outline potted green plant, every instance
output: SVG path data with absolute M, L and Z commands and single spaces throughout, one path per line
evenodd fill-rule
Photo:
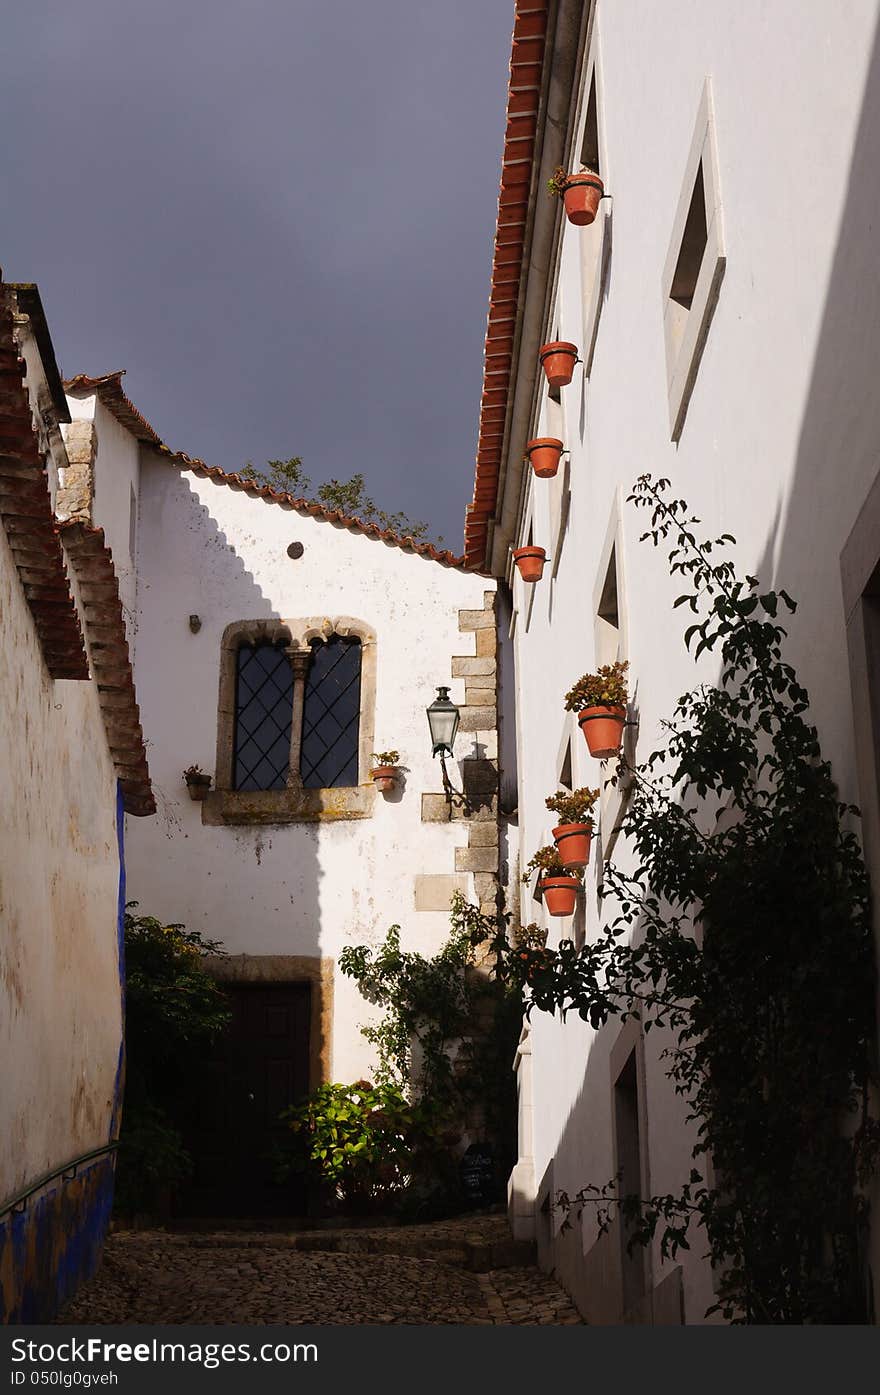
M 584 787 L 571 792 L 560 790 L 545 801 L 547 808 L 558 815 L 560 823 L 551 831 L 564 868 L 580 870 L 588 865 L 593 827 L 592 809 L 601 794 L 599 790 Z
M 565 710 L 578 712 L 578 721 L 592 756 L 604 760 L 619 753 L 626 714 L 627 694 L 626 673 L 629 665 L 625 660 L 600 667 L 597 672 L 584 675 L 577 681 L 566 695 Z
M 539 361 L 544 371 L 548 384 L 552 389 L 568 385 L 571 381 L 578 358 L 578 346 L 568 341 L 549 341 L 541 346 L 539 352 Z
M 399 752 L 395 750 L 390 750 L 370 753 L 373 767 L 370 773 L 375 786 L 383 793 L 391 793 L 395 788 L 399 772 L 398 768 Z
M 183 775 L 191 800 L 200 801 L 204 800 L 210 789 L 212 778 L 209 774 L 203 772 L 198 765 L 192 765 L 184 770 Z
M 601 200 L 604 195 L 604 185 L 598 173 L 585 165 L 576 173 L 569 173 L 562 167 L 558 167 L 548 181 L 548 192 L 552 198 L 562 196 L 567 219 L 576 226 L 588 226 L 594 222 Z
M 513 550 L 512 556 L 524 582 L 533 583 L 541 580 L 546 559 L 545 548 L 537 546 L 530 545 Z
M 535 438 L 528 441 L 525 448 L 525 458 L 529 460 L 536 476 L 540 478 L 550 478 L 556 475 L 561 454 L 564 448 L 563 442 L 557 438 Z
M 527 884 L 535 872 L 539 872 L 539 887 L 548 913 L 555 917 L 571 916 L 575 908 L 579 875 L 573 869 L 565 867 L 555 846 L 548 845 L 541 848 L 533 855 L 521 879 Z

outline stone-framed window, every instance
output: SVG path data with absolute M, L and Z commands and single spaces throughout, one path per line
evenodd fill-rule
M 373 810 L 376 793 L 369 773 L 373 739 L 376 678 L 376 636 L 367 623 L 347 616 L 237 621 L 227 626 L 221 641 L 215 788 L 202 803 L 202 820 L 208 824 L 263 824 L 369 817 Z

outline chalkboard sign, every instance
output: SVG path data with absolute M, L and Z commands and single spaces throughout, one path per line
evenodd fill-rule
M 460 1177 L 464 1194 L 469 1203 L 474 1205 L 489 1204 L 494 1200 L 495 1184 L 495 1171 L 494 1158 L 491 1148 L 485 1144 L 471 1144 L 463 1155 L 460 1165 Z

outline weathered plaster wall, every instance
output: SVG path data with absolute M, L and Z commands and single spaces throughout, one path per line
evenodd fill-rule
M 52 681 L 46 671 L 5 535 L 0 528 L 0 646 L 5 666 L 0 692 L 0 782 L 5 793 L 0 809 L 0 1057 L 4 1064 L 0 1137 L 0 1205 L 52 1169 L 109 1141 L 118 1086 L 121 1033 L 121 1002 L 117 918 L 119 874 L 116 816 L 116 783 L 94 687 L 90 682 Z M 50 1314 L 57 1293 L 51 1276 L 67 1281 L 88 1258 L 80 1243 L 98 1247 L 109 1196 L 94 1181 L 67 1196 L 65 1187 L 53 1184 L 54 1199 L 36 1197 L 21 1218 L 0 1217 L 0 1309 L 15 1314 L 26 1296 L 27 1311 Z M 64 1265 L 52 1266 L 62 1251 L 70 1251 Z
M 597 5 L 603 179 L 613 197 L 607 234 L 614 237 L 591 370 L 562 391 L 561 419 L 550 415 L 545 394 L 529 435 L 559 434 L 571 450 L 569 523 L 561 541 L 555 537 L 553 487 L 531 478 L 525 518 L 555 561 L 532 597 L 515 581 L 520 835 L 524 859 L 550 837 L 544 798 L 554 788 L 563 737 L 572 733 L 575 785 L 595 784 L 599 768 L 562 708 L 565 689 L 596 662 L 594 618 L 600 563 L 617 516 L 625 634 L 640 723 L 639 755 L 658 745 L 660 722 L 682 690 L 716 672 L 710 660 L 695 669 L 684 653 L 674 598 L 684 588 L 667 576 L 664 555 L 637 541 L 645 522 L 623 500 L 640 472 L 669 477 L 712 534 L 733 533 L 739 568 L 777 582 L 799 599 L 789 649 L 812 696 L 814 715 L 845 799 L 859 800 L 840 574 L 840 552 L 878 470 L 876 184 L 868 175 L 880 154 L 876 0 L 835 8 L 791 3 L 720 6 L 632 2 Z M 680 442 L 670 440 L 660 282 L 706 74 L 712 79 L 727 266 Z M 604 1181 L 615 1173 L 610 1086 L 615 1035 L 535 1013 L 531 1031 L 534 1158 L 538 1192 Z M 620 1309 L 602 1309 L 597 1294 L 618 1282 L 613 1238 L 598 1245 L 589 1219 L 565 1240 L 558 1233 L 559 1217 L 537 1215 L 544 1262 L 557 1264 L 587 1313 L 597 1321 L 620 1321 Z M 649 1185 L 655 1193 L 676 1189 L 690 1166 L 691 1135 L 657 1058 L 663 1043 L 651 1036 L 645 1056 Z M 562 222 L 557 292 L 542 329 L 580 344 L 583 336 L 582 240 L 594 234 Z M 698 1239 L 682 1262 L 684 1320 L 699 1323 L 713 1295 Z M 653 1253 L 648 1288 L 669 1279 L 657 1302 L 656 1320 L 674 1320 L 676 1275 Z M 594 860 L 586 895 L 587 934 L 598 918 Z M 816 150 L 822 150 L 822 200 L 811 199 Z M 549 920 L 550 943 L 573 932 L 571 922 Z M 523 919 L 541 919 L 540 905 L 524 892 Z
M 422 796 L 441 791 L 439 761 L 432 762 L 425 710 L 439 684 L 448 684 L 457 703 L 474 702 L 471 677 L 450 678 L 453 656 L 476 656 L 479 630 L 494 632 L 494 615 L 483 606 L 493 582 L 454 570 L 177 469 L 145 449 L 141 474 L 136 680 L 159 816 L 129 827 L 129 893 L 150 913 L 176 920 L 222 941 L 232 955 L 305 956 L 317 961 L 335 960 L 344 943 L 378 942 L 392 923 L 401 923 L 404 945 L 433 953 L 448 933 L 447 899 L 456 883 L 473 894 L 480 867 L 497 865 L 497 846 L 470 850 L 467 823 L 436 821 L 436 803 L 423 809 Z M 376 632 L 375 749 L 398 748 L 406 774 L 401 791 L 387 799 L 366 789 L 369 818 L 260 827 L 204 825 L 201 805 L 189 799 L 181 772 L 193 762 L 214 773 L 221 643 L 225 628 L 235 620 L 351 616 Z M 371 1057 L 358 1029 L 370 1013 L 353 984 L 336 973 L 333 985 L 333 1038 L 326 1067 L 335 1079 L 352 1079 L 369 1069 Z M 478 717 L 468 703 L 455 755 L 495 760 L 494 704 Z M 291 541 L 303 542 L 304 555 L 293 561 L 286 553 Z M 461 623 L 459 611 L 480 612 L 481 620 Z M 199 615 L 202 628 L 192 634 L 188 616 Z M 461 784 L 461 767 L 454 761 L 452 775 Z

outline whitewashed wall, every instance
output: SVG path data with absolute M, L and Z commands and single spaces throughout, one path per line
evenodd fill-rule
M 4 529 L 0 526 L 0 648 L 5 660 L 0 692 L 0 844 L 2 851 L 2 892 L 0 906 L 0 1059 L 5 1063 L 0 1138 L 0 1195 L 5 1199 L 73 1157 L 109 1142 L 116 1093 L 122 1025 L 117 923 L 119 865 L 116 826 L 116 780 L 93 683 L 49 678 Z
M 421 794 L 441 790 L 439 762 L 432 762 L 425 708 L 443 682 L 463 704 L 464 684 L 449 678 L 452 655 L 473 653 L 474 639 L 458 631 L 458 609 L 481 609 L 491 580 L 467 574 L 178 470 L 145 450 L 141 468 L 136 684 L 159 815 L 129 827 L 129 892 L 145 912 L 178 921 L 222 942 L 231 954 L 336 956 L 345 943 L 378 943 L 391 923 L 401 923 L 404 946 L 434 953 L 448 933 L 448 914 L 414 910 L 415 874 L 453 874 L 455 847 L 467 844 L 466 826 L 421 821 Z M 200 805 L 189 799 L 181 774 L 193 762 L 214 773 L 221 636 L 230 622 L 271 617 L 353 616 L 369 624 L 377 634 L 376 749 L 396 748 L 408 773 L 400 801 L 377 799 L 373 817 L 359 821 L 228 827 L 202 826 Z M 350 1080 L 369 1069 L 372 1058 L 358 1028 L 370 1015 L 354 984 L 337 973 L 334 986 L 333 1079 Z M 460 735 L 456 756 L 472 754 L 473 738 Z M 305 555 L 294 561 L 286 555 L 291 541 L 302 541 Z M 202 620 L 198 634 L 189 629 L 191 613 Z
M 800 601 L 789 650 L 813 699 L 813 713 L 845 799 L 858 799 L 839 555 L 877 471 L 880 412 L 876 382 L 878 312 L 876 167 L 880 149 L 875 0 L 831 7 L 808 0 L 721 5 L 603 1 L 596 7 L 605 188 L 610 192 L 613 247 L 590 377 L 580 368 L 562 395 L 565 444 L 571 449 L 571 515 L 554 582 L 546 571 L 528 614 L 524 587 L 515 579 L 520 837 L 524 859 L 550 838 L 544 797 L 555 788 L 557 754 L 566 724 L 562 696 L 575 677 L 594 667 L 594 598 L 600 559 L 617 508 L 621 516 L 623 605 L 640 719 L 639 755 L 658 745 L 660 721 L 684 689 L 716 672 L 711 661 L 696 669 L 683 651 L 681 613 L 670 608 L 682 584 L 668 579 L 664 555 L 637 541 L 645 519 L 622 501 L 640 472 L 669 477 L 712 533 L 733 533 L 739 567 L 784 587 Z M 680 442 L 670 441 L 660 282 L 706 75 L 711 74 L 727 260 L 724 279 Z M 612 1177 L 610 1032 L 597 1036 L 581 1023 L 535 1014 L 532 1020 L 535 1176 L 567 1190 Z M 655 1193 L 675 1189 L 689 1170 L 692 1139 L 649 1037 L 647 1055 L 650 1186 Z M 555 308 L 560 338 L 583 343 L 581 239 L 592 235 L 563 222 L 558 290 L 542 332 L 548 339 Z M 698 1241 L 684 1261 L 685 1320 L 697 1323 L 713 1297 Z M 554 553 L 548 483 L 531 480 L 535 541 Z M 595 783 L 598 768 L 574 727 L 575 784 Z M 550 1237 L 559 1222 L 540 1220 L 546 1263 L 555 1262 Z M 588 934 L 598 915 L 592 872 L 587 893 Z M 529 435 L 556 434 L 543 408 Z M 581 1257 L 594 1245 L 596 1227 L 584 1220 Z M 569 921 L 551 921 L 551 941 L 572 931 Z M 538 904 L 524 896 L 523 918 L 540 919 Z M 653 1283 L 669 1271 L 654 1252 Z

